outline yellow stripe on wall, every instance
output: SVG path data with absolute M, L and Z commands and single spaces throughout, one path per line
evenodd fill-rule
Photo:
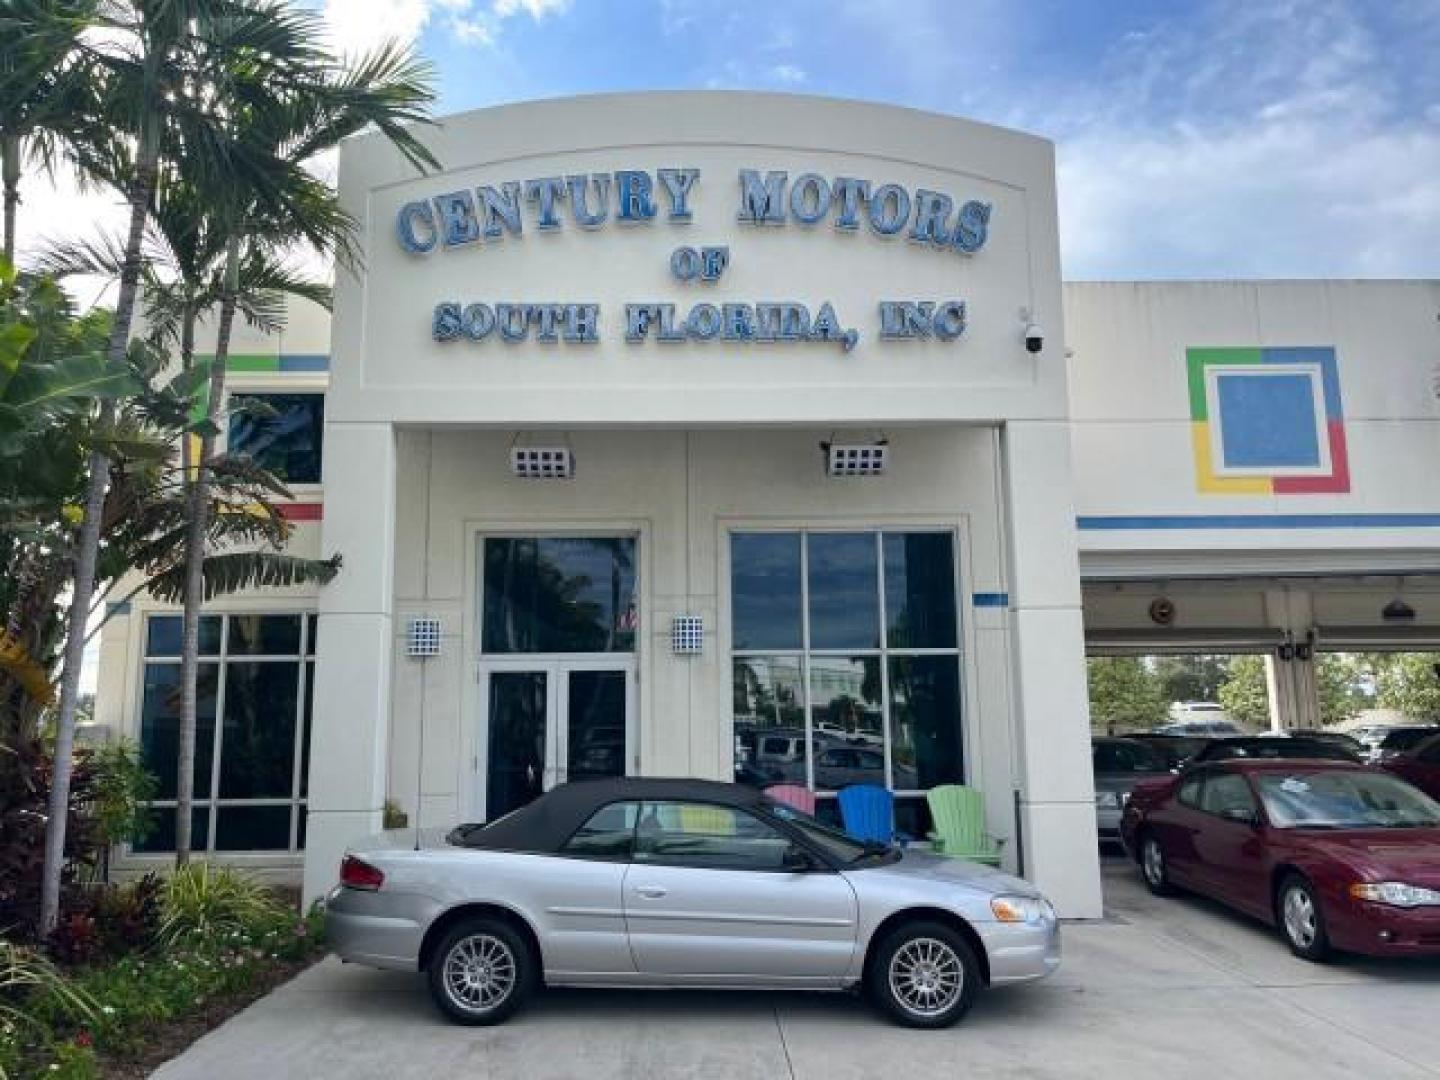
M 1192 422 L 1192 442 L 1195 458 L 1197 490 L 1203 494 L 1256 495 L 1268 495 L 1273 493 L 1273 483 L 1269 478 L 1233 477 L 1216 477 L 1212 468 L 1212 452 L 1209 423 L 1204 421 Z

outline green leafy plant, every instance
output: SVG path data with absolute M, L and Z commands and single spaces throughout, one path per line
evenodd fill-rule
M 144 840 L 154 828 L 153 813 L 148 806 L 158 788 L 156 778 L 144 768 L 138 747 L 133 741 L 121 739 L 95 747 L 87 752 L 90 780 L 87 792 L 92 817 L 101 841 L 107 845 Z
M 202 862 L 182 866 L 165 883 L 162 895 L 162 915 L 158 938 L 169 946 L 191 935 L 205 936 L 230 934 L 272 921 L 282 915 L 282 909 L 273 895 L 263 884 L 228 867 L 218 867 Z
M 45 958 L 4 939 L 0 939 L 0 1028 L 21 1036 L 44 1033 L 45 1027 L 39 1015 L 29 1007 L 31 1002 L 44 999 L 50 1016 L 58 1016 L 70 1022 L 88 1022 L 101 1014 L 94 997 L 74 985 Z M 3 1057 L 0 1057 L 0 1080 L 8 1080 Z

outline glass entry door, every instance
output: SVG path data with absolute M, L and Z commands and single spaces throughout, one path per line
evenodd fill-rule
M 477 742 L 475 809 L 489 822 L 523 805 L 555 785 L 573 779 L 627 775 L 634 763 L 634 698 L 635 670 L 633 660 L 566 660 L 523 661 L 516 658 L 482 664 L 482 720 Z

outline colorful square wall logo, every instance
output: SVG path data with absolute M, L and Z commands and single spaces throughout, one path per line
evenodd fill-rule
M 1252 494 L 1344 493 L 1350 490 L 1349 466 L 1335 351 L 1333 347 L 1212 347 L 1186 349 L 1197 488 L 1204 494 Z

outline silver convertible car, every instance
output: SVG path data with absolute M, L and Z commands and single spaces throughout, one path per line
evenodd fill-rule
M 895 1020 L 914 1027 L 938 1027 L 957 1022 L 983 988 L 1040 979 L 1056 970 L 1060 956 L 1059 926 L 1052 905 L 1025 881 L 967 861 L 855 840 L 752 788 L 708 781 L 634 778 L 567 783 L 489 825 L 461 825 L 432 846 L 415 847 L 414 832 L 354 847 L 343 859 L 340 884 L 328 898 L 328 931 L 343 961 L 426 973 L 435 1002 L 462 1024 L 492 1024 L 507 1018 L 540 985 L 846 990 L 861 987 Z

